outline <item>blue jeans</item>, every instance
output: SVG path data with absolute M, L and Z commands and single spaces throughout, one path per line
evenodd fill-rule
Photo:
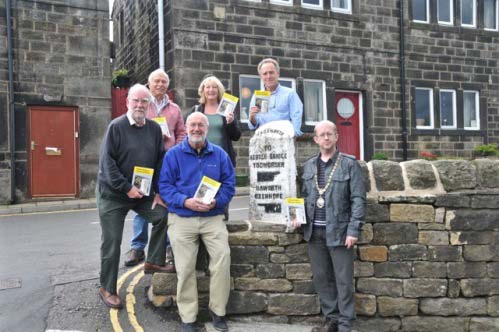
M 137 250 L 144 250 L 148 242 L 148 222 L 141 216 L 138 213 L 133 220 L 133 233 L 131 243 L 131 248 Z M 167 247 L 169 244 L 169 240 L 167 235 L 166 240 Z M 168 219 L 168 214 L 167 212 L 165 218 Z

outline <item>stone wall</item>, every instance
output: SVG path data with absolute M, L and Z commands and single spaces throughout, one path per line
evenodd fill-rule
M 367 205 L 366 223 L 356 248 L 355 273 L 356 303 L 358 318 L 354 327 L 360 332 L 404 331 L 409 332 L 482 332 L 499 330 L 499 199 L 499 161 L 483 159 L 472 161 L 439 161 L 431 162 L 420 160 L 401 163 L 378 161 L 362 164 L 369 193 Z M 296 322 L 315 323 L 320 320 L 320 306 L 311 281 L 312 276 L 307 254 L 307 246 L 300 233 L 285 233 L 282 225 L 230 221 L 228 227 L 230 232 L 232 289 L 228 310 L 231 319 L 255 319 L 292 323 Z M 176 278 L 175 274 L 154 274 L 152 281 L 154 297 L 175 295 Z M 205 306 L 209 277 L 201 276 L 198 280 Z

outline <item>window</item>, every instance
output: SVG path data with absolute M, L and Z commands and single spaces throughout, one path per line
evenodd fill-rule
M 118 39 L 119 45 L 123 45 L 125 36 L 124 25 L 124 14 L 123 9 L 119 14 L 118 18 L 119 22 L 118 29 L 118 35 L 119 35 Z
M 294 90 L 296 90 L 296 83 L 294 79 L 288 78 L 279 78 L 279 83 L 282 87 L 283 86 L 290 88 Z M 262 89 L 264 88 L 262 83 Z
M 499 13 L 498 4 L 499 0 L 484 0 L 484 29 L 487 30 L 497 31 L 498 29 L 498 19 Z
M 301 3 L 302 7 L 306 8 L 317 9 L 323 9 L 323 0 L 301 0 Z
M 429 0 L 412 0 L 412 18 L 414 22 L 427 23 L 429 23 Z
M 352 0 L 332 0 L 331 5 L 331 7 L 332 11 L 342 13 L 351 14 L 352 12 Z
M 437 11 L 438 23 L 444 25 L 452 25 L 453 23 L 453 0 L 438 0 L 437 9 Z
M 433 90 L 430 88 L 416 88 L 415 93 L 416 127 L 419 129 L 432 129 L 434 126 L 433 103 Z
M 464 27 L 476 27 L 476 0 L 461 0 L 461 25 Z
M 440 127 L 443 129 L 453 129 L 457 128 L 456 117 L 456 90 L 451 90 L 441 89 L 439 94 L 440 118 Z
M 327 112 L 325 95 L 325 81 L 317 80 L 307 80 L 307 79 L 303 81 L 304 85 L 304 102 L 305 124 L 308 125 L 314 125 L 322 120 L 327 119 Z
M 464 129 L 469 130 L 480 130 L 479 111 L 479 91 L 466 91 L 466 89 L 463 93 L 463 111 Z
M 249 107 L 251 99 L 255 90 L 261 90 L 261 82 L 259 76 L 249 75 L 239 75 L 239 85 L 240 107 L 240 120 L 243 122 L 248 122 L 249 118 Z
M 270 3 L 273 4 L 284 5 L 288 6 L 292 6 L 293 4 L 293 0 L 270 0 Z

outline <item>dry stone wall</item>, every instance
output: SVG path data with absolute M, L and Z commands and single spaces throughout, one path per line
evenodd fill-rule
M 470 161 L 438 161 L 430 162 L 421 160 L 399 163 L 387 161 L 375 161 L 362 164 L 369 193 L 367 205 L 366 222 L 356 249 L 355 272 L 356 302 L 358 318 L 355 324 L 356 331 L 455 332 L 474 332 L 499 331 L 499 160 L 484 160 Z M 314 323 L 320 320 L 320 305 L 312 284 L 312 274 L 308 260 L 307 247 L 300 233 L 284 233 L 284 226 L 265 223 L 251 223 L 242 221 L 228 223 L 230 232 L 232 289 L 228 311 L 232 319 L 264 319 L 281 322 L 305 322 Z M 154 274 L 152 282 L 154 297 L 175 295 L 176 278 L 175 274 Z M 208 291 L 209 276 L 200 276 L 198 283 L 204 300 Z

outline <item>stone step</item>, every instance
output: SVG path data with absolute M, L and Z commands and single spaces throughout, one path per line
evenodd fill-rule
M 313 327 L 305 325 L 287 324 L 261 323 L 248 323 L 234 322 L 228 321 L 229 332 L 294 332 L 310 332 Z M 205 324 L 206 332 L 217 332 L 217 331 L 210 322 Z

